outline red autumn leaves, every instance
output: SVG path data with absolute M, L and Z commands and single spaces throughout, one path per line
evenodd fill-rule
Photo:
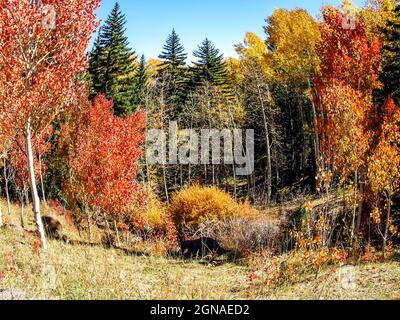
M 323 158 L 321 171 L 330 179 L 334 173 L 339 177 L 342 185 L 349 184 L 354 186 L 355 194 L 360 194 L 361 200 L 358 204 L 360 222 L 366 223 L 360 219 L 370 216 L 364 214 L 365 209 L 375 208 L 387 210 L 386 225 L 386 230 L 384 238 L 385 246 L 391 221 L 391 212 L 392 198 L 400 189 L 400 110 L 391 97 L 386 97 L 384 104 L 377 102 L 375 93 L 381 88 L 379 74 L 382 59 L 381 55 L 382 43 L 376 38 L 371 38 L 368 34 L 362 20 L 358 19 L 356 28 L 352 31 L 342 28 L 342 22 L 345 17 L 343 13 L 336 9 L 330 8 L 325 11 L 321 31 L 322 40 L 317 49 L 321 62 L 320 73 L 315 78 L 316 93 L 313 98 L 320 114 L 317 120 L 317 130 L 321 143 Z
M 138 190 L 138 186 L 135 181 L 138 165 L 138 161 L 142 154 L 141 146 L 145 139 L 146 114 L 141 112 L 123 119 L 114 115 L 112 102 L 109 101 L 101 94 L 94 101 L 83 117 L 77 136 L 74 150 L 70 157 L 69 162 L 76 180 L 77 192 L 86 197 L 86 205 L 99 211 L 114 214 L 122 214 L 133 201 Z
M 321 27 L 322 40 L 317 49 L 321 62 L 320 74 L 314 78 L 317 92 L 314 99 L 319 111 L 319 117 L 317 123 L 317 130 L 320 137 L 325 169 L 332 168 L 339 174 L 344 182 L 351 175 L 358 171 L 365 173 L 368 155 L 371 151 L 373 138 L 379 117 L 373 102 L 373 91 L 379 88 L 379 70 L 381 59 L 381 51 L 382 45 L 378 39 L 368 39 L 366 31 L 361 21 L 358 21 L 355 29 L 343 29 L 342 22 L 346 15 L 336 9 L 330 7 L 324 11 L 324 20 Z

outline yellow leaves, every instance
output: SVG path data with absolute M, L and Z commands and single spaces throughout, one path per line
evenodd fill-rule
M 382 32 L 388 21 L 395 17 L 394 11 L 396 4 L 395 5 L 396 0 L 368 0 L 365 8 L 360 11 L 360 15 L 366 26 L 370 36 L 374 36 L 379 35 L 382 40 L 383 35 Z
M 243 43 L 235 46 L 236 50 L 240 57 L 240 61 L 241 79 L 245 78 L 246 70 L 255 64 L 260 66 L 266 76 L 269 78 L 273 75 L 273 71 L 271 61 L 271 52 L 268 51 L 267 46 L 263 40 L 253 33 L 250 32 L 246 34 Z
M 341 6 L 345 15 L 348 15 L 355 16 L 357 12 L 357 8 L 351 0 L 344 0 Z
M 384 136 L 382 139 L 370 160 L 369 171 L 369 176 L 371 183 L 372 190 L 378 193 L 383 191 L 388 193 L 391 195 L 396 192 L 399 188 L 400 178 L 400 157 L 398 148 L 394 145 L 389 142 Z
M 374 223 L 378 225 L 380 225 L 382 220 L 382 210 L 380 208 L 376 208 L 372 211 L 371 216 L 371 217 Z
M 305 10 L 299 9 L 295 9 L 291 11 L 283 9 L 276 9 L 272 16 L 267 19 L 268 24 L 265 30 L 268 35 L 267 43 L 275 49 L 273 56 L 273 66 L 277 72 L 277 76 L 282 79 L 288 81 L 298 81 L 302 82 L 310 76 L 310 73 L 317 69 L 319 64 L 319 59 L 314 48 L 321 38 L 318 24 Z
M 330 86 L 324 89 L 323 93 L 324 99 L 324 112 L 328 118 L 326 127 L 330 137 L 326 144 L 329 149 L 324 152 L 329 155 L 331 164 L 333 164 L 337 172 L 340 172 L 343 181 L 365 164 L 366 155 L 370 147 L 370 142 L 371 134 L 366 127 L 366 117 L 370 114 L 373 107 L 371 102 L 349 86 L 339 84 Z
M 318 69 L 319 61 L 315 48 L 317 43 L 319 43 L 321 38 L 318 24 L 305 10 L 297 9 L 291 11 L 283 9 L 276 9 L 272 16 L 267 19 L 268 24 L 265 30 L 268 36 L 267 43 L 254 33 L 247 33 L 243 42 L 235 46 L 240 58 L 242 73 L 241 79 L 243 80 L 246 69 L 251 69 L 256 65 L 260 67 L 264 73 L 267 79 L 273 79 L 289 83 L 294 82 L 304 83 L 310 78 L 312 73 Z
M 390 99 L 386 104 L 384 108 L 386 115 L 383 120 L 382 127 L 382 131 L 379 137 L 379 143 L 370 158 L 368 172 L 372 190 L 377 193 L 385 192 L 389 198 L 396 192 L 400 190 L 400 134 L 400 110 L 394 104 L 393 100 Z
M 268 52 L 267 47 L 264 41 L 258 37 L 255 33 L 249 32 L 248 32 L 245 37 L 243 44 L 236 45 L 236 50 L 241 57 L 255 58 L 261 60 L 265 59 Z
M 177 193 L 174 196 L 169 209 L 172 216 L 177 224 L 182 224 L 187 223 L 196 225 L 202 222 L 203 219 L 217 220 L 236 214 L 236 203 L 228 194 L 215 187 L 204 188 L 199 186 L 192 186 Z
M 148 62 L 148 73 L 150 77 L 154 77 L 157 73 L 159 69 L 163 62 L 161 60 L 157 59 L 149 59 Z
M 240 61 L 236 58 L 232 57 L 228 57 L 225 61 L 226 70 L 227 74 L 227 77 L 230 83 L 234 85 L 238 85 L 240 83 L 242 74 L 241 69 Z

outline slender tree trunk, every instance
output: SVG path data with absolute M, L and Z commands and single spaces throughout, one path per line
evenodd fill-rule
M 88 210 L 86 206 L 85 207 L 85 211 L 87 214 L 87 238 L 89 245 L 92 241 L 92 229 L 91 214 Z
M 267 205 L 269 205 L 271 201 L 272 193 L 272 169 L 271 148 L 270 138 L 269 134 L 270 134 L 268 123 L 268 120 L 265 108 L 264 100 L 261 93 L 260 87 L 258 85 L 258 90 L 261 107 L 263 116 L 263 122 L 265 134 L 265 139 L 267 155 L 266 181 L 267 187 Z M 268 90 L 268 97 L 270 98 L 269 88 Z M 271 98 L 270 102 L 273 99 Z
M 41 156 L 39 153 L 39 169 L 40 179 L 41 187 L 43 202 L 46 206 L 47 205 L 45 193 L 43 177 L 42 172 L 42 167 Z
M 364 186 L 363 181 L 365 180 L 361 180 L 360 183 L 360 200 L 358 208 L 358 213 L 356 227 L 356 233 L 357 235 L 360 231 L 362 219 L 363 210 L 364 202 Z
M 163 172 L 163 178 L 165 194 L 166 200 L 168 204 L 169 202 L 169 197 L 168 186 L 166 174 L 166 166 L 164 162 L 163 164 L 163 168 L 162 166 Z
M 2 214 L 2 209 L 0 205 L 0 227 L 4 226 L 3 225 Z
M 323 169 L 323 165 L 324 166 L 322 157 L 321 152 L 319 136 L 317 130 L 317 122 L 318 124 L 317 117 L 317 112 L 313 99 L 311 99 L 312 111 L 313 115 L 314 135 L 314 144 L 317 169 L 317 173 L 321 169 Z M 308 79 L 308 85 L 311 92 L 312 90 L 310 79 Z
M 43 249 L 47 249 L 47 243 L 44 230 L 43 223 L 41 218 L 40 205 L 40 200 L 38 194 L 36 183 L 34 167 L 34 161 L 32 145 L 31 136 L 31 120 L 29 116 L 26 131 L 27 136 L 26 137 L 28 162 L 29 170 L 29 176 L 31 191 L 33 206 L 33 210 L 38 233 L 40 237 L 41 243 Z
M 20 223 L 22 228 L 25 228 L 24 221 L 24 202 L 22 199 L 21 204 L 20 219 Z
M 177 170 L 179 173 L 179 184 L 182 189 L 183 187 L 183 166 L 179 164 L 178 166 L 178 170 Z
M 358 171 L 355 172 L 354 192 L 354 196 L 353 213 L 351 230 L 351 245 L 353 245 L 355 232 L 356 216 L 357 206 L 357 202 L 358 192 L 357 194 L 358 186 Z
M 3 159 L 3 170 L 5 182 L 5 187 L 7 203 L 7 211 L 9 218 L 11 215 L 11 206 L 9 193 L 8 178 L 7 172 L 6 159 Z
M 388 258 L 387 257 L 386 254 L 388 237 L 389 235 L 390 222 L 391 212 L 391 196 L 388 196 L 388 205 L 386 222 L 385 231 L 383 241 L 383 251 L 384 259 Z
M 234 196 L 236 202 L 238 198 L 237 189 L 237 182 L 236 169 L 234 163 L 232 166 L 233 173 L 234 185 Z
M 30 203 L 29 198 L 28 189 L 25 185 L 24 183 L 23 188 L 24 188 L 23 192 L 23 196 L 25 197 L 25 202 L 27 207 L 29 207 Z
M 117 246 L 120 247 L 121 247 L 120 235 L 119 234 L 118 227 L 116 221 L 117 220 L 112 221 L 114 222 L 114 227 L 116 232 L 117 242 Z
M 165 194 L 166 200 L 168 204 L 169 202 L 169 193 L 168 189 L 167 172 L 166 165 L 167 159 L 165 159 L 163 159 L 162 169 L 163 173 L 163 179 Z M 161 130 L 164 131 L 164 109 L 165 105 L 164 100 L 165 102 L 164 95 L 164 83 L 163 86 L 160 99 L 161 98 L 160 103 L 161 101 L 160 116 L 161 126 Z M 163 145 L 163 154 L 165 154 L 167 158 L 167 154 L 165 149 L 164 151 L 164 143 Z

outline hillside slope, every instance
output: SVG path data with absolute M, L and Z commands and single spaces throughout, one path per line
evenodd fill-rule
M 39 253 L 31 234 L 18 228 L 0 228 L 0 292 L 5 289 L 24 293 L 28 299 L 396 299 L 400 298 L 400 263 L 395 261 L 387 264 L 372 264 L 351 269 L 353 282 L 349 284 L 343 283 L 340 276 L 341 269 L 330 269 L 315 277 L 309 278 L 302 283 L 273 290 L 262 288 L 253 288 L 249 286 L 248 277 L 251 272 L 246 266 L 232 263 L 206 264 L 199 262 L 188 262 L 160 257 L 140 255 L 129 255 L 122 251 L 104 248 L 100 246 L 72 245 L 50 240 L 50 247 L 48 251 Z M 28 214 L 25 219 L 30 221 L 32 217 Z M 18 219 L 13 215 L 13 223 Z M 14 213 L 18 212 L 15 206 Z

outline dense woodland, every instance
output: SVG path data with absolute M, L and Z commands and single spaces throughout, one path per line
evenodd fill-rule
M 126 17 L 117 3 L 101 26 L 97 21 L 95 13 L 100 0 L 54 0 L 41 2 L 53 5 L 57 13 L 57 23 L 54 29 L 44 27 L 39 3 L 28 0 L 15 1 L 0 0 L 0 156 L 1 162 L 0 195 L 9 203 L 19 203 L 22 207 L 20 221 L 24 225 L 23 207 L 32 206 L 42 246 L 46 247 L 47 242 L 41 218 L 41 207 L 56 203 L 76 226 L 87 231 L 90 242 L 92 225 L 115 233 L 118 241 L 121 234 L 132 234 L 145 229 L 158 239 L 162 237 L 172 242 L 181 237 L 184 229 L 189 232 L 215 220 L 225 223 L 215 235 L 223 235 L 235 229 L 225 219 L 239 216 L 247 226 L 270 207 L 278 206 L 303 196 L 334 197 L 340 201 L 340 210 L 327 206 L 310 217 L 306 203 L 283 227 L 286 246 L 281 244 L 278 251 L 296 246 L 352 249 L 354 253 L 372 245 L 386 253 L 397 243 L 399 233 L 400 145 L 400 6 L 396 0 L 369 0 L 364 8 L 355 8 L 350 1 L 344 1 L 341 7 L 324 7 L 318 20 L 302 9 L 277 9 L 265 21 L 263 38 L 249 31 L 235 46 L 238 57 L 224 57 L 211 37 L 204 40 L 193 53 L 195 61 L 188 61 L 188 53 L 181 43 L 178 30 L 171 31 L 158 58 L 138 56 L 126 35 Z M 150 129 L 167 129 L 171 121 L 176 121 L 181 129 L 255 129 L 255 170 L 251 176 L 237 176 L 231 165 L 150 165 L 146 160 L 146 132 Z M 0 212 L 0 226 L 7 221 L 7 212 Z M 89 55 L 86 50 L 92 36 L 96 39 Z

